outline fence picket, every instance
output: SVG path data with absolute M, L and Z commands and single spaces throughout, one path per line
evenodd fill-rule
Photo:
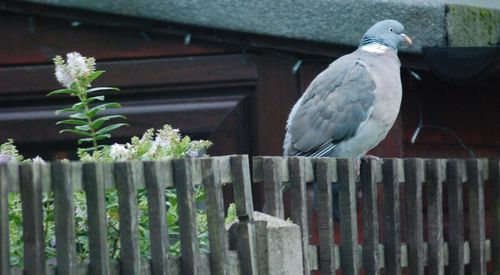
M 332 182 L 332 169 L 335 169 L 335 160 L 327 158 L 316 159 L 316 175 L 318 210 L 318 219 L 319 241 L 320 241 L 319 248 L 319 265 L 321 274 L 334 274 L 336 269 L 335 256 L 335 246 L 333 237 L 334 233 L 332 206 L 332 190 L 331 186 Z
M 115 164 L 115 179 L 118 197 L 119 209 L 120 246 L 121 259 L 121 266 L 122 274 L 127 275 L 139 274 L 141 269 L 139 249 L 138 238 L 137 234 L 138 226 L 137 192 L 136 186 L 138 185 L 137 178 L 139 177 L 137 167 L 139 163 L 133 162 L 120 162 Z
M 444 275 L 444 258 L 443 219 L 443 204 L 442 193 L 441 160 L 436 159 L 426 160 L 426 176 L 427 190 L 428 206 L 427 210 L 428 214 L 428 218 L 427 222 L 428 228 L 428 272 L 431 274 L 440 275 Z
M 366 274 L 371 274 L 376 275 L 380 274 L 379 265 L 379 259 L 378 255 L 379 249 L 379 232 L 377 198 L 377 185 L 375 172 L 376 170 L 376 160 L 366 160 L 361 163 L 361 170 L 360 179 L 363 197 L 363 267 Z
M 493 272 L 494 275 L 500 275 L 500 159 L 490 160 L 489 167 L 490 176 L 489 178 L 493 196 L 492 208 L 492 222 L 493 226 L 492 243 L 492 250 Z
M 220 174 L 219 160 L 212 158 L 203 158 L 201 162 L 203 182 L 206 192 L 205 199 L 206 197 L 207 217 L 210 251 L 210 266 L 211 274 L 216 275 L 223 275 L 228 274 L 228 248 L 226 232 L 224 225 L 224 205 L 222 193 L 222 184 Z
M 291 213 L 293 222 L 300 226 L 301 232 L 301 239 L 303 255 L 303 260 L 304 274 L 306 275 L 310 274 L 310 268 L 308 252 L 309 248 L 309 225 L 308 216 L 307 193 L 307 185 L 305 177 L 305 162 L 303 157 L 291 157 L 289 161 L 290 181 L 292 185 L 291 194 Z
M 42 182 L 40 170 L 40 164 L 22 164 L 19 169 L 20 175 L 20 186 L 22 203 L 23 219 L 23 231 L 24 253 L 24 266 L 25 264 L 24 274 L 31 275 L 42 275 L 46 274 L 45 267 L 43 219 L 42 196 Z
M 477 159 L 466 160 L 468 184 L 469 221 L 470 229 L 469 239 L 471 248 L 471 274 L 475 275 L 486 274 L 485 224 L 484 193 L 484 183 L 482 177 L 482 167 Z
M 359 274 L 358 245 L 358 229 L 357 220 L 356 197 L 356 189 L 353 159 L 337 159 L 337 170 L 339 190 L 340 225 L 340 234 L 341 238 L 340 249 L 340 259 L 342 271 L 343 274 Z
M 9 198 L 9 185 L 18 185 L 18 164 L 5 163 L 5 164 L 0 165 L 0 274 L 4 275 L 10 275 L 10 258 L 9 221 L 9 206 L 8 202 Z
M 107 230 L 108 232 L 106 209 L 106 207 L 104 173 L 103 164 L 101 163 L 83 163 L 83 183 L 86 194 L 89 238 L 89 273 L 106 275 L 110 274 L 109 257 L 107 242 Z
M 256 243 L 255 226 L 253 215 L 253 208 L 251 184 L 248 156 L 239 155 L 241 156 L 232 156 L 230 159 L 231 171 L 233 179 L 233 189 L 237 215 L 238 215 L 239 223 L 237 230 L 238 234 L 237 247 L 241 268 L 241 273 L 247 275 L 258 275 Z
M 464 275 L 464 231 L 463 182 L 462 178 L 463 170 L 463 162 L 459 162 L 458 160 L 447 160 L 447 173 L 446 180 L 448 188 L 448 204 L 449 214 L 448 221 L 449 225 L 448 242 L 448 251 L 449 263 L 448 268 L 449 274 Z
M 59 161 L 51 163 L 51 168 L 54 197 L 55 219 L 56 248 L 57 266 L 57 274 L 76 274 L 77 270 L 76 253 L 76 246 L 75 241 L 76 237 L 75 230 L 74 204 L 73 195 L 73 181 L 71 181 L 71 172 L 72 168 L 70 163 L 64 163 Z M 78 174 L 81 178 L 81 170 L 78 171 L 75 165 L 75 178 Z
M 264 169 L 263 173 L 264 177 L 265 203 L 264 209 L 267 214 L 283 219 L 284 217 L 283 193 L 282 190 L 282 168 L 283 170 L 282 158 L 274 157 L 270 157 L 268 158 L 264 158 Z
M 180 233 L 182 261 L 181 259 L 183 274 L 192 275 L 196 275 L 201 274 L 200 270 L 201 260 L 200 250 L 197 235 L 196 209 L 195 200 L 195 188 L 193 180 L 193 174 L 197 172 L 194 169 L 194 158 L 186 158 L 174 160 L 174 174 L 176 185 L 177 196 Z
M 423 237 L 423 224 L 422 201 L 422 187 L 424 172 L 424 164 L 422 159 L 409 159 L 405 161 L 404 169 L 405 171 L 405 186 L 407 216 L 408 222 L 407 236 L 408 244 L 408 266 L 410 275 L 417 274 L 424 274 L 424 263 L 425 259 Z
M 156 161 L 148 161 L 144 163 L 144 175 L 148 201 L 149 229 L 150 233 L 151 269 L 151 274 L 156 275 L 163 275 L 169 273 L 168 264 L 168 258 L 169 244 L 168 233 L 166 217 L 165 190 L 167 165 L 171 163 Z
M 400 208 L 400 188 L 399 175 L 398 160 L 394 159 L 387 159 L 383 161 L 382 167 L 384 194 L 384 220 L 385 230 L 384 234 L 385 240 L 385 253 L 384 257 L 385 261 L 385 268 L 386 274 L 401 274 L 401 231 Z

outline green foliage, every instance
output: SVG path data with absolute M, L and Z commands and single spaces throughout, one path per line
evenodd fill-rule
M 99 145 L 100 141 L 111 137 L 111 132 L 128 124 L 124 123 L 110 123 L 111 120 L 122 119 L 127 119 L 121 115 L 110 115 L 97 117 L 103 112 L 109 109 L 121 108 L 120 103 L 105 103 L 105 97 L 102 95 L 94 95 L 95 92 L 108 91 L 118 91 L 119 89 L 111 87 L 104 87 L 90 88 L 93 81 L 103 74 L 104 71 L 95 71 L 95 60 L 92 58 L 86 58 L 77 53 L 71 53 L 67 55 L 67 62 L 63 60 L 61 56 L 55 56 L 54 61 L 56 68 L 56 77 L 61 84 L 67 88 L 50 92 L 47 96 L 56 95 L 67 95 L 78 98 L 78 102 L 74 103 L 71 107 L 62 109 L 56 111 L 56 115 L 64 113 L 68 113 L 68 118 L 57 122 L 58 125 L 66 125 L 71 127 L 60 131 L 60 133 L 70 133 L 79 136 L 78 144 L 91 143 L 91 147 L 81 149 L 89 152 L 104 148 L 104 145 Z M 107 123 L 111 124 L 105 125 Z

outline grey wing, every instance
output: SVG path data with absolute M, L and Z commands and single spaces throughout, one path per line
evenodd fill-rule
M 318 152 L 325 156 L 338 143 L 354 136 L 360 125 L 369 118 L 371 108 L 375 99 L 375 83 L 363 63 L 357 59 L 340 60 L 339 65 L 335 62 L 312 82 L 296 109 L 293 116 L 289 118 L 287 133 L 290 144 L 287 151 L 289 155 L 310 155 L 318 156 Z

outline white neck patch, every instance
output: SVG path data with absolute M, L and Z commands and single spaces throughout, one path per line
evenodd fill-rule
M 389 47 L 386 46 L 378 43 L 372 43 L 361 47 L 361 50 L 372 53 L 384 53 Z

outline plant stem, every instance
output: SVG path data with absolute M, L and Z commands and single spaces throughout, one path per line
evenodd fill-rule
M 79 88 L 79 92 L 78 96 L 81 102 L 85 102 L 84 105 L 85 112 L 85 116 L 87 120 L 88 125 L 90 129 L 90 132 L 92 136 L 93 148 L 97 147 L 98 143 L 97 145 L 96 133 L 95 130 L 92 125 L 93 123 L 92 118 L 87 115 L 88 114 L 90 110 L 88 104 L 87 102 L 86 104 L 87 96 L 86 89 L 81 87 L 77 87 Z

